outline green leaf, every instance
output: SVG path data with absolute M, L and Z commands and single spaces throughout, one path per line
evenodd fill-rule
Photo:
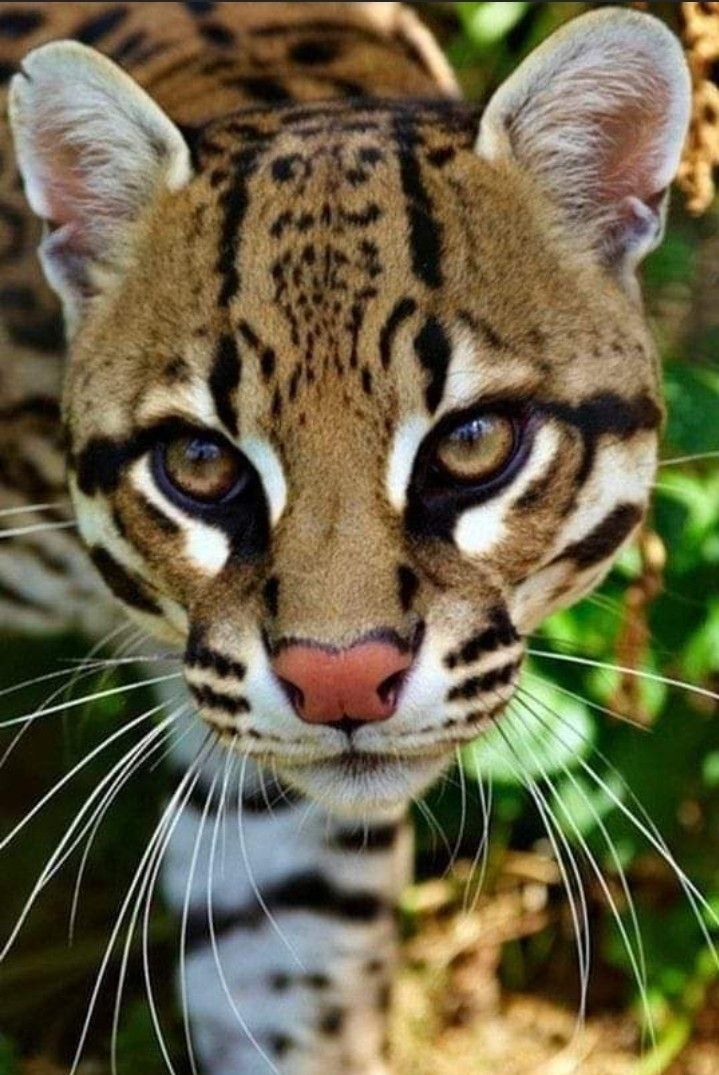
M 482 48 L 491 47 L 504 39 L 522 18 L 531 5 L 527 2 L 486 2 L 484 3 L 457 3 L 458 12 L 466 34 L 477 47 Z

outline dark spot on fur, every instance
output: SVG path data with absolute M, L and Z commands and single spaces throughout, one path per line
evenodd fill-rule
M 362 370 L 361 377 L 363 390 L 368 396 L 372 396 L 373 382 L 373 378 L 371 370 L 365 366 Z
M 90 550 L 90 556 L 94 564 L 112 593 L 121 601 L 136 610 L 156 616 L 162 615 L 162 610 L 150 593 L 143 581 L 124 567 L 104 548 L 98 546 Z
M 420 583 L 418 577 L 414 571 L 406 565 L 400 565 L 397 572 L 398 580 L 399 599 L 402 610 L 406 613 L 411 610 L 414 600 L 418 592 Z
M 274 374 L 276 367 L 276 356 L 274 350 L 270 348 L 263 349 L 260 361 L 262 374 L 265 381 L 269 381 Z
M 427 407 L 430 413 L 434 413 L 441 402 L 447 373 L 451 357 L 451 347 L 447 335 L 439 321 L 433 317 L 429 317 L 416 337 L 414 343 L 416 353 L 420 363 L 428 376 L 428 383 L 425 396 Z
M 104 11 L 99 15 L 92 17 L 81 24 L 74 32 L 72 36 L 78 41 L 87 45 L 96 45 L 105 37 L 114 31 L 125 19 L 128 13 L 126 6 L 122 5 L 113 7 Z
M 209 384 L 217 412 L 220 419 L 228 430 L 234 435 L 238 434 L 238 422 L 233 400 L 233 396 L 239 386 L 241 375 L 241 362 L 235 338 L 225 333 L 218 342 L 215 358 L 209 379 Z
M 281 81 L 270 77 L 256 76 L 233 80 L 234 85 L 259 102 L 267 104 L 285 104 L 292 101 L 291 95 Z
M 293 1049 L 295 1044 L 292 1038 L 284 1034 L 275 1034 L 270 1036 L 269 1041 L 270 1048 L 274 1055 L 280 1058 L 284 1057 Z
M 326 1011 L 321 1018 L 319 1025 L 319 1029 L 322 1034 L 328 1037 L 335 1037 L 340 1034 L 344 1025 L 345 1015 L 341 1008 L 331 1008 Z
M 275 576 L 271 576 L 266 582 L 263 588 L 263 599 L 268 613 L 272 618 L 276 618 L 278 614 L 279 588 L 279 579 Z
M 336 60 L 341 53 L 341 46 L 339 42 L 319 39 L 315 40 L 311 39 L 299 42 L 290 49 L 289 58 L 293 63 L 309 66 L 328 64 Z
M 16 72 L 17 68 L 13 64 L 1 61 L 0 62 L 0 84 L 4 84 L 8 82 Z
M 202 22 L 198 28 L 199 32 L 209 44 L 219 47 L 226 48 L 235 44 L 235 35 L 229 28 L 218 22 Z
M 427 155 L 427 160 L 432 166 L 440 168 L 453 160 L 456 155 L 456 149 L 452 146 L 445 146 L 430 151 Z
M 552 562 L 571 561 L 579 570 L 585 570 L 609 558 L 629 536 L 643 518 L 643 509 L 634 504 L 625 503 L 618 506 L 585 537 L 567 547 Z

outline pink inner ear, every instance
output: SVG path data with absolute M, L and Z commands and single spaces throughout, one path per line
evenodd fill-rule
M 670 102 L 667 87 L 656 84 L 653 91 L 640 99 L 632 98 L 623 103 L 620 111 L 602 118 L 599 123 L 602 146 L 599 153 L 601 161 L 597 194 L 600 200 L 608 204 L 617 204 L 632 196 L 649 205 L 662 190 L 662 181 L 659 177 L 665 148 L 666 117 Z
M 35 150 L 38 160 L 38 174 L 42 186 L 46 217 L 53 226 L 71 224 L 80 230 L 80 220 L 87 212 L 89 197 L 88 183 L 82 173 L 78 158 L 79 150 L 69 145 L 58 132 L 54 137 L 52 132 L 48 131 L 38 140 Z

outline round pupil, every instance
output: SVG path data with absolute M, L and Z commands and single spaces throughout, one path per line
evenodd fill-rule
M 514 425 L 509 419 L 499 416 L 480 416 L 452 431 L 438 446 L 438 458 L 444 469 L 460 480 L 477 481 L 491 476 L 508 462 L 513 453 L 515 441 Z
M 192 499 L 211 502 L 221 500 L 231 492 L 239 479 L 240 467 L 236 454 L 232 450 L 212 441 L 199 438 L 179 438 L 167 446 L 165 454 L 165 468 L 170 479 L 179 490 Z

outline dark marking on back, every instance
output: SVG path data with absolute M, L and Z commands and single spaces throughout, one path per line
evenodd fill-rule
M 291 62 L 305 66 L 312 66 L 328 64 L 337 60 L 342 52 L 341 42 L 324 39 L 308 39 L 299 42 L 291 47 L 288 57 Z
M 16 8 L 12 8 L 0 13 L 0 36 L 17 39 L 27 36 L 42 26 L 45 21 L 45 17 L 41 12 Z
M 204 39 L 210 44 L 222 48 L 228 48 L 235 44 L 235 35 L 229 28 L 218 22 L 201 22 L 198 27 L 199 32 Z
M 72 36 L 78 41 L 87 45 L 96 45 L 100 42 L 120 25 L 128 15 L 128 11 L 126 5 L 118 5 L 104 11 L 99 15 L 90 18 L 82 23 L 75 31 Z

